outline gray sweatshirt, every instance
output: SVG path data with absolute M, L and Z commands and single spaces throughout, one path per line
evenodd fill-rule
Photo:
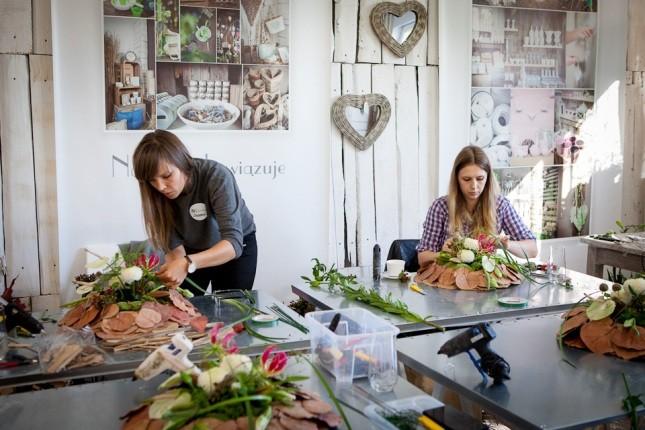
M 248 209 L 241 195 L 233 174 L 227 167 L 215 161 L 195 158 L 191 181 L 187 184 L 180 196 L 172 201 L 175 214 L 175 229 L 170 238 L 170 250 L 180 245 L 195 251 L 205 250 L 213 246 L 222 239 L 229 241 L 232 245 L 235 251 L 236 258 L 241 255 L 243 247 L 243 237 L 255 231 L 255 226 L 253 216 Z

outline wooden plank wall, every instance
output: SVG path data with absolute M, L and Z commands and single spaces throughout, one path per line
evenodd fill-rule
M 58 233 L 54 123 L 53 76 L 51 41 L 51 0 L 1 0 L 0 5 L 0 146 L 1 168 L 0 177 L 1 197 L 0 212 L 2 223 L 0 231 L 0 255 L 6 264 L 6 274 L 0 278 L 0 288 L 18 276 L 13 294 L 35 310 L 54 309 L 59 307 Z
M 629 0 L 629 16 L 625 108 L 625 120 L 623 160 L 622 221 L 626 224 L 636 224 L 645 223 L 645 137 L 644 133 L 645 115 L 645 44 L 643 44 L 643 35 L 645 31 L 645 0 Z
M 331 188 L 330 192 L 329 261 L 340 267 L 372 265 L 372 245 L 379 243 L 384 260 L 392 240 L 400 238 L 420 238 L 425 213 L 433 199 L 437 197 L 436 163 L 438 148 L 438 0 L 419 0 L 428 10 L 428 29 L 424 36 L 405 58 L 398 57 L 382 44 L 372 29 L 369 20 L 370 10 L 382 0 L 334 0 L 329 2 L 333 12 L 334 50 L 331 68 L 331 94 L 332 102 L 341 94 L 381 93 L 387 97 L 392 108 L 390 121 L 378 140 L 368 150 L 360 151 L 332 125 L 330 142 Z

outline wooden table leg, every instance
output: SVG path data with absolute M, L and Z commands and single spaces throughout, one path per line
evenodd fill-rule
M 589 246 L 588 249 L 587 263 L 586 270 L 589 275 L 600 278 L 603 278 L 603 269 L 604 265 L 598 261 L 596 248 Z

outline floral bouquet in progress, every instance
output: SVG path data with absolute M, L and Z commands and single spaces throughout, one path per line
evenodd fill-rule
M 476 290 L 481 291 L 507 287 L 520 284 L 527 270 L 513 259 L 504 249 L 503 255 L 496 252 L 498 238 L 484 234 L 480 234 L 475 238 L 464 237 L 457 235 L 448 240 L 440 252 L 436 261 L 425 267 L 421 268 L 415 278 L 416 282 L 422 282 L 428 285 L 446 289 Z
M 558 336 L 558 340 L 568 346 L 583 349 L 587 349 L 598 354 L 615 355 L 625 360 L 640 359 L 645 359 L 645 279 L 640 278 L 626 280 L 623 285 L 614 282 L 611 288 L 605 283 L 600 284 L 599 297 L 588 297 L 565 314 Z
M 104 272 L 99 272 L 89 275 L 80 275 L 75 278 L 76 290 L 82 298 L 62 306 L 71 308 L 59 322 L 59 325 L 80 329 L 89 325 L 97 336 L 116 349 L 127 349 L 134 344 L 134 349 L 153 349 L 167 341 L 167 334 L 176 331 L 181 326 L 188 326 L 200 333 L 204 332 L 208 321 L 206 317 L 201 315 L 187 299 L 193 294 L 180 288 L 168 289 L 158 278 L 156 273 L 160 259 L 154 254 L 147 256 L 143 254 L 126 255 L 116 254 L 112 260 L 101 258 L 89 268 L 104 267 Z M 165 338 L 155 341 L 153 334 L 165 334 Z
M 288 362 L 287 353 L 276 350 L 276 346 L 269 346 L 260 357 L 253 359 L 246 355 L 240 354 L 234 340 L 235 332 L 223 328 L 221 323 L 217 323 L 210 332 L 211 347 L 207 354 L 207 359 L 200 367 L 194 366 L 183 372 L 175 373 L 159 386 L 159 393 L 125 416 L 124 430 L 151 429 L 246 429 L 319 429 L 334 428 L 340 425 L 341 417 L 332 411 L 332 406 L 320 399 L 318 394 L 301 390 L 295 383 L 308 378 L 301 376 L 286 376 L 283 372 Z

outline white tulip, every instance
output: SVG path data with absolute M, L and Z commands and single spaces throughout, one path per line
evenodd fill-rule
M 482 266 L 485 271 L 489 273 L 492 273 L 495 269 L 495 264 L 493 260 L 492 260 L 487 256 L 483 256 L 482 259 Z
M 463 242 L 463 245 L 466 249 L 475 251 L 479 250 L 479 244 L 477 240 L 475 239 L 469 238 L 465 238 Z
M 220 367 L 224 368 L 228 371 L 234 374 L 243 373 L 249 373 L 252 369 L 252 361 L 248 356 L 239 354 L 231 354 L 224 357 L 221 362 Z
M 121 271 L 121 279 L 125 284 L 129 284 L 133 282 L 137 281 L 141 279 L 143 275 L 143 271 L 140 267 L 136 266 L 132 266 L 127 268 L 126 268 Z
M 475 255 L 473 251 L 468 249 L 464 249 L 459 252 L 458 257 L 463 263 L 470 263 L 474 261 L 475 257 Z
M 198 375 L 197 381 L 197 385 L 203 389 L 208 395 L 215 391 L 216 387 L 225 380 L 230 373 L 228 368 L 224 368 L 223 366 L 218 366 L 207 370 Z

